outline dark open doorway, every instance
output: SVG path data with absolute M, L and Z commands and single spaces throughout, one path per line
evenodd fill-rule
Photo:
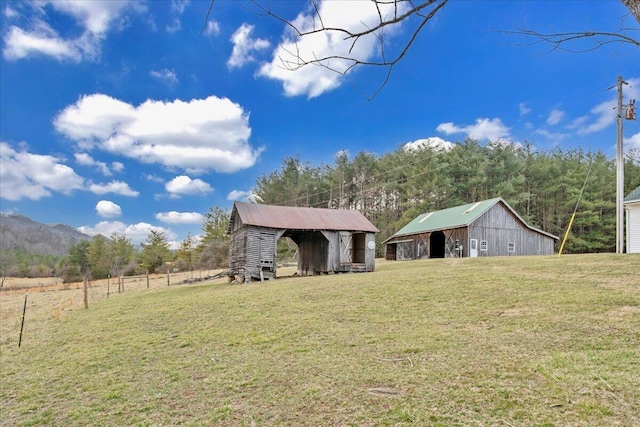
M 430 258 L 445 258 L 445 234 L 441 231 L 437 231 L 430 234 Z

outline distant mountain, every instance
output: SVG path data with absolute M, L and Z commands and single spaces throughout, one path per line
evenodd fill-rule
M 64 255 L 68 254 L 69 248 L 74 244 L 80 240 L 88 240 L 92 237 L 82 233 L 70 226 L 62 224 L 50 225 L 37 222 L 21 215 L 8 214 L 0 213 L 0 249 L 11 250 L 19 250 L 31 254 Z

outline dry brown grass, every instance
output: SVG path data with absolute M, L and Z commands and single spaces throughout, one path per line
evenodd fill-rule
M 38 339 L 43 325 L 47 324 L 50 320 L 61 321 L 70 311 L 84 308 L 84 287 L 82 282 L 70 283 L 62 283 L 59 278 L 6 278 L 4 286 L 0 291 L 0 348 L 6 346 L 10 348 L 17 346 L 25 298 L 27 294 L 27 304 L 23 339 Z M 125 294 L 152 291 L 167 287 L 167 274 L 154 274 L 149 276 L 149 288 L 147 288 L 147 280 L 146 276 L 125 277 L 123 281 L 123 291 L 119 292 L 118 285 L 118 279 L 105 279 L 90 282 L 88 288 L 88 299 L 89 307 L 101 300 L 120 296 Z M 217 274 L 222 270 L 207 270 L 207 271 L 172 273 L 169 282 L 173 286 L 183 285 L 184 280 L 201 278 Z
M 220 282 L 136 290 L 93 302 L 89 310 L 79 309 L 77 299 L 63 298 L 43 310 L 44 319 L 28 318 L 32 325 L 22 349 L 17 349 L 16 340 L 1 346 L 0 425 L 74 425 L 373 426 L 640 426 L 640 256 L 604 255 L 525 257 L 378 263 L 375 273 L 302 277 L 242 285 Z M 21 295 L 16 295 L 16 307 L 21 307 Z M 73 290 L 51 292 L 65 296 Z

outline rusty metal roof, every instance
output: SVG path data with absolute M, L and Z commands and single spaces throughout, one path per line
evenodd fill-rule
M 240 202 L 236 201 L 232 210 L 229 231 L 233 229 L 233 223 L 239 218 L 242 224 L 278 229 L 301 230 L 332 230 L 374 232 L 379 231 L 363 214 L 355 210 L 278 206 Z

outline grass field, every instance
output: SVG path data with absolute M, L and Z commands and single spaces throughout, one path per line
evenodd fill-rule
M 224 281 L 131 291 L 92 303 L 87 311 L 77 305 L 58 314 L 51 310 L 27 311 L 27 332 L 19 349 L 14 327 L 2 328 L 0 376 L 0 425 L 83 425 L 374 426 L 417 425 L 452 426 L 640 426 L 640 255 L 596 255 L 428 260 L 409 262 L 379 262 L 375 273 L 286 278 L 237 286 Z M 19 312 L 25 295 L 1 295 L 0 306 L 3 323 Z

